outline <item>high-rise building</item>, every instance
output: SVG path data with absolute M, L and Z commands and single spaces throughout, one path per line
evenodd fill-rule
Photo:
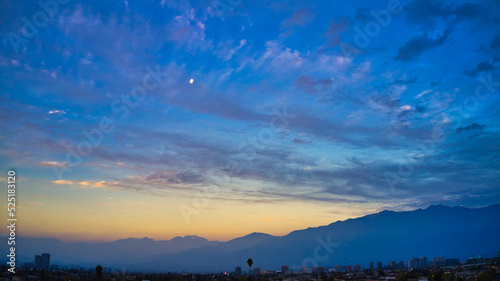
M 259 276 L 261 273 L 261 269 L 259 267 L 255 267 L 257 268 L 254 268 L 254 276 Z
M 42 269 L 42 267 L 41 256 L 39 255 L 35 255 L 34 260 L 34 268 L 37 269 Z
M 304 272 L 304 273 L 309 271 L 309 269 L 307 265 L 303 265 L 301 268 L 302 272 Z
M 444 263 L 445 260 L 444 257 L 434 257 L 433 260 L 434 263 Z
M 345 272 L 352 272 L 352 266 L 348 265 L 346 265 L 345 268 Z
M 394 262 L 396 261 L 389 261 L 389 267 L 391 268 L 395 268 L 396 263 Z
M 361 270 L 361 266 L 359 265 L 354 265 L 354 267 L 353 268 L 355 272 L 360 272 Z
M 340 263 L 339 265 L 338 263 L 335 267 L 335 272 L 341 272 L 342 270 Z
M 241 267 L 240 266 L 236 266 L 235 269 L 235 275 L 237 276 L 241 276 Z
M 413 259 L 408 260 L 408 268 L 419 268 L 420 266 L 420 259 L 416 258 L 411 258 Z
M 43 269 L 49 270 L 50 268 L 50 254 L 46 253 L 42 253 L 41 256 L 41 265 Z
M 424 268 L 427 267 L 427 258 L 425 257 L 420 257 L 420 267 Z
M 377 264 L 377 268 L 378 270 L 383 269 L 383 265 L 381 261 L 378 261 Z
M 284 274 L 289 274 L 289 267 L 285 265 L 284 265 L 282 266 L 281 267 L 281 272 Z
M 374 269 L 374 265 L 373 262 L 370 262 L 369 266 L 370 270 L 373 270 Z

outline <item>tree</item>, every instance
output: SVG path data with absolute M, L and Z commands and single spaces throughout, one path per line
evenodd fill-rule
M 250 258 L 247 260 L 247 264 L 249 265 L 250 271 L 253 264 L 253 260 Z
M 99 281 L 103 279 L 102 276 L 102 270 L 103 270 L 102 266 L 98 265 L 97 267 L 96 265 L 96 279 Z
M 429 277 L 428 276 L 428 280 L 433 281 L 443 281 L 445 278 L 445 271 L 442 269 L 440 269 L 435 272 Z
M 488 272 L 483 272 L 485 273 L 482 273 L 476 276 L 476 280 L 479 281 L 491 281 L 493 280 L 493 276 Z

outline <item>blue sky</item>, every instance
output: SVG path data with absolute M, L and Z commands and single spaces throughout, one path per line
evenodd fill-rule
M 20 183 L 20 208 L 27 225 L 25 234 L 63 238 L 71 235 L 72 221 L 100 221 L 104 230 L 83 232 L 79 239 L 117 238 L 119 228 L 125 236 L 149 234 L 159 238 L 192 233 L 222 239 L 253 230 L 278 234 L 298 228 L 319 225 L 384 209 L 407 210 L 438 204 L 478 207 L 500 202 L 498 94 L 500 90 L 500 4 L 495 0 L 469 1 L 247 1 L 61 1 L 45 10 L 35 1 L 2 1 L 0 54 L 1 137 L 0 160 L 4 170 L 16 169 Z M 142 232 L 123 226 L 153 213 L 150 217 L 172 225 L 168 228 L 152 228 Z M 241 230 L 230 230 L 235 221 L 249 221 Z M 105 225 L 110 217 L 117 219 L 116 225 Z M 135 218 L 126 212 L 136 207 Z

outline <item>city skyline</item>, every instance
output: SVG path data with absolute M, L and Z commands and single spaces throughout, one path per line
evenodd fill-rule
M 377 1 L 214 1 L 91 1 L 44 0 L 25 3 L 2 0 L 0 60 L 0 116 L 2 120 L 0 164 L 5 172 L 0 179 L 7 183 L 7 171 L 15 170 L 17 179 L 17 236 L 93 242 L 149 237 L 159 241 L 190 234 L 224 242 L 256 231 L 281 236 L 295 230 L 317 227 L 386 210 L 407 211 L 441 204 L 447 206 L 482 207 L 500 203 L 499 143 L 500 39 L 500 2 L 492 0 L 464 1 L 397 0 Z M 7 191 L 3 188 L 0 199 L 7 203 Z M 9 235 L 4 227 L 0 234 Z

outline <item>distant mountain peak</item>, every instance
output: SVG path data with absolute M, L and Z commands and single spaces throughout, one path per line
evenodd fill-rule
M 431 205 L 426 208 L 427 209 L 447 209 L 451 208 L 451 207 L 443 205 L 444 204 L 438 204 L 436 205 Z
M 251 233 L 247 235 L 246 236 L 246 237 L 253 236 L 273 236 L 271 235 L 266 233 L 258 232 L 255 232 Z
M 209 241 L 206 238 L 195 235 L 186 235 L 184 236 L 177 236 L 171 239 L 171 241 L 184 240 L 198 240 Z

